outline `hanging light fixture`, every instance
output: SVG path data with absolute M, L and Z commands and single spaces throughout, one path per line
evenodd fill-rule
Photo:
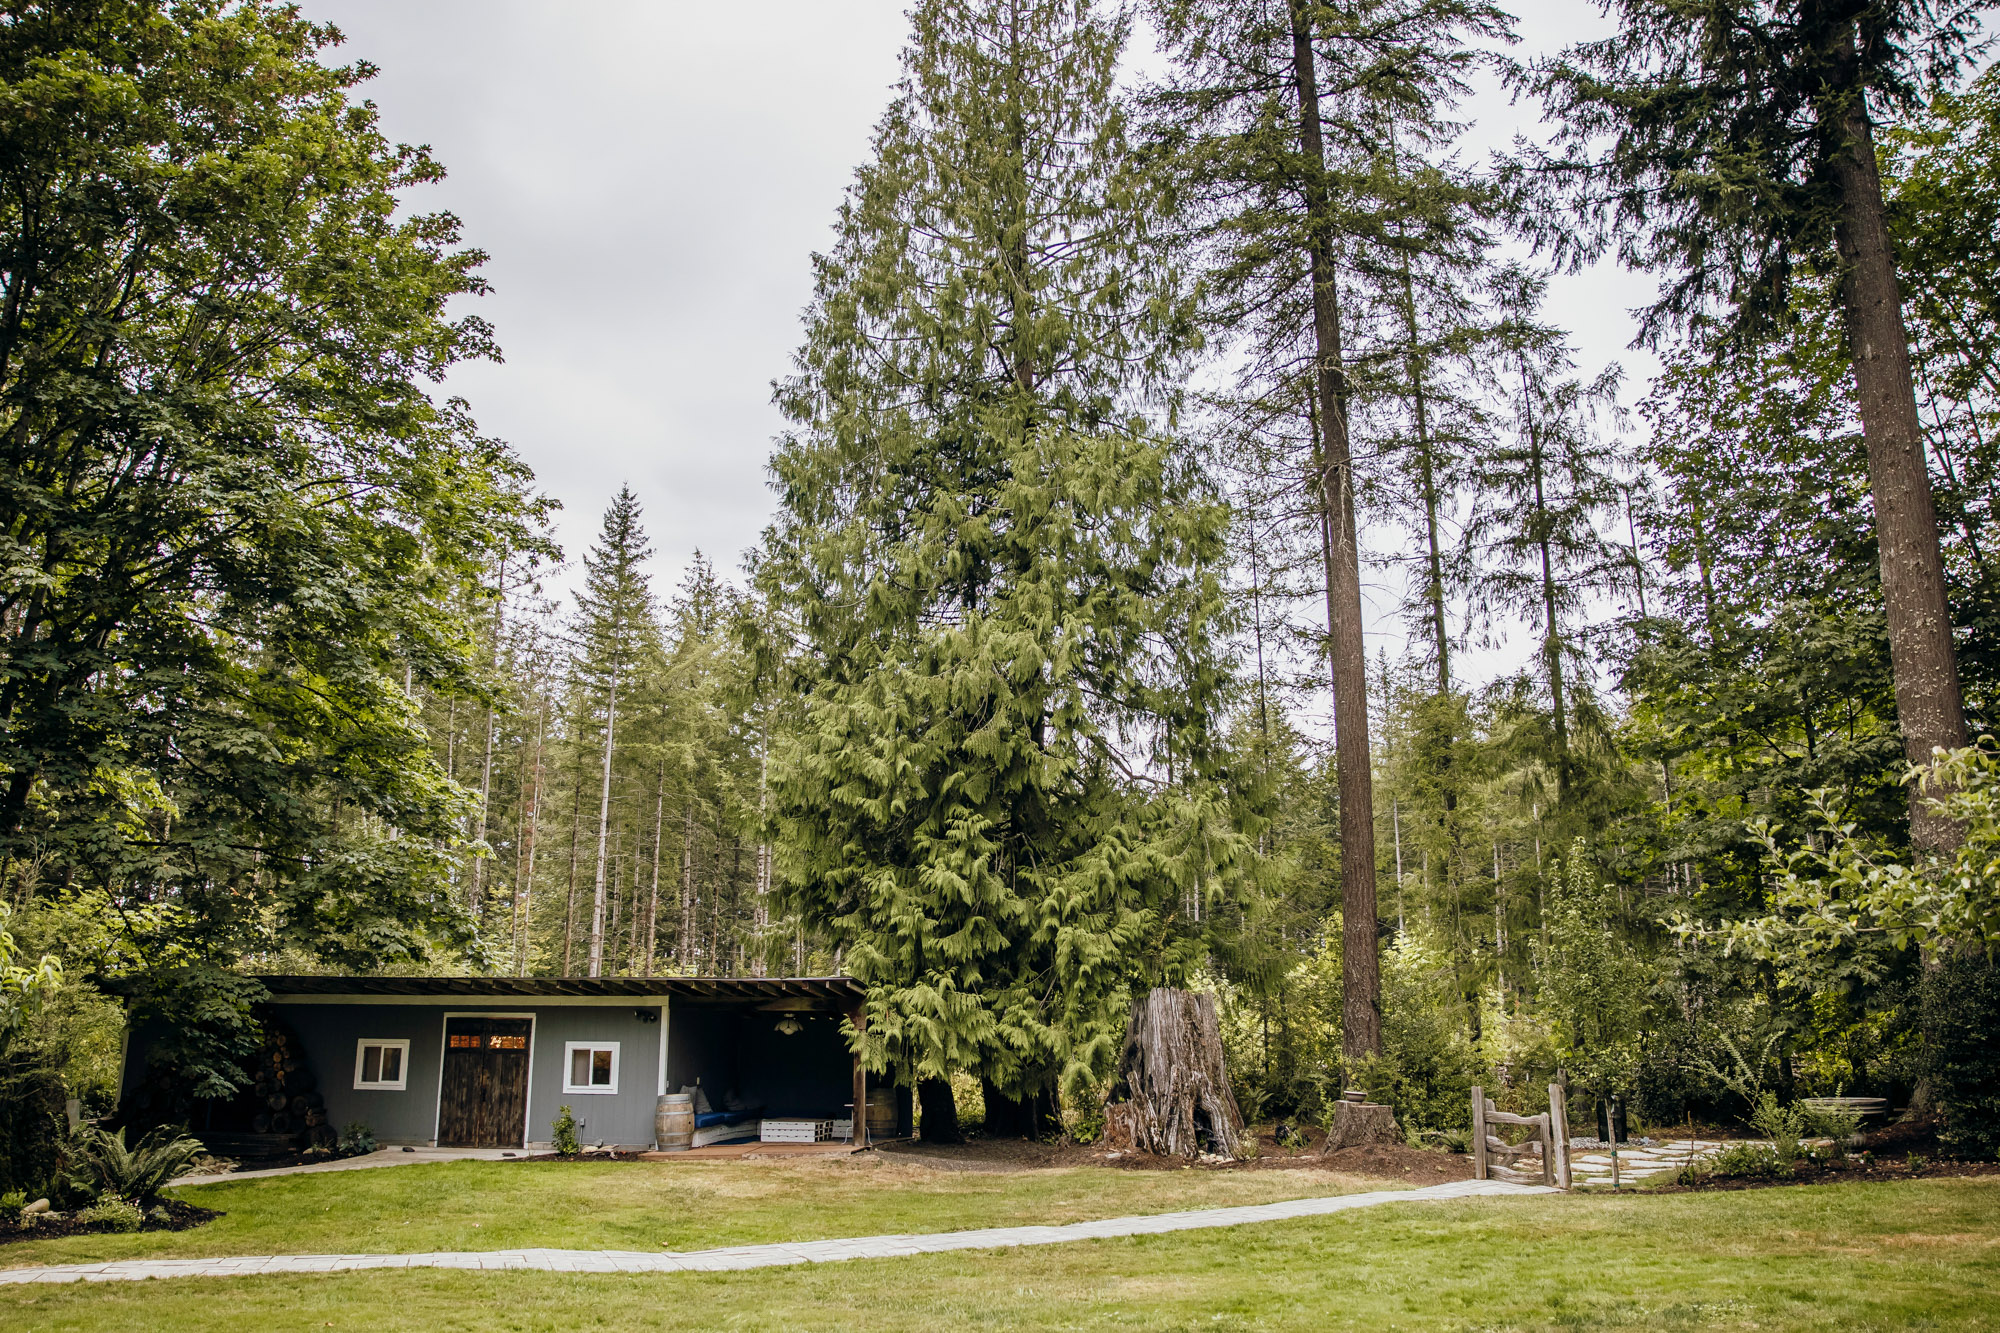
M 796 1018 L 788 1015 L 779 1020 L 775 1026 L 778 1033 L 789 1036 L 801 1032 L 802 1026 Z

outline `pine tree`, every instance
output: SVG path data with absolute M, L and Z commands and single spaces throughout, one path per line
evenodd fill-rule
M 1174 272 L 1155 243 L 1155 191 L 1128 148 L 1113 83 L 1126 25 L 1074 0 L 930 0 L 915 7 L 903 82 L 840 214 L 836 247 L 822 257 L 797 374 L 778 395 L 795 427 L 773 464 L 783 504 L 757 577 L 792 632 L 804 717 L 773 753 L 769 789 L 789 898 L 869 988 L 862 1052 L 869 1065 L 927 1084 L 970 1069 L 990 1084 L 989 1124 L 1022 1129 L 1045 1118 L 1060 1080 L 1105 1072 L 1122 1033 L 1128 985 L 1180 976 L 1202 956 L 1199 923 L 1226 889 L 1236 839 L 1213 792 L 1213 715 L 1223 681 L 1210 631 L 1219 601 L 1225 512 L 1171 435 L 1172 384 L 1194 339 Z
M 1886 111 L 1912 109 L 1921 87 L 1944 82 L 1961 66 L 1979 31 L 1978 8 L 1893 0 L 1872 4 L 1747 3 L 1743 0 L 1618 0 L 1619 32 L 1537 65 L 1526 83 L 1545 97 L 1569 156 L 1536 164 L 1572 208 L 1545 237 L 1569 258 L 1614 241 L 1624 261 L 1670 275 L 1645 332 L 1720 317 L 1741 334 L 1790 317 L 1792 277 L 1801 271 L 1838 275 L 1845 338 L 1868 454 L 1899 719 L 1910 762 L 1929 762 L 1934 747 L 1962 747 L 1967 732 L 1894 243 L 1879 170 L 1875 118 Z M 1912 789 L 1911 831 L 1920 848 L 1947 849 L 1959 835 Z
M 1630 563 L 1598 527 L 1619 505 L 1617 455 L 1604 426 L 1619 422 L 1616 364 L 1588 383 L 1565 376 L 1572 366 L 1564 335 L 1535 321 L 1546 284 L 1534 274 L 1512 266 L 1496 277 L 1495 300 L 1502 317 L 1490 366 L 1494 396 L 1513 403 L 1512 435 L 1491 445 L 1477 461 L 1478 506 L 1465 534 L 1466 546 L 1480 565 L 1481 610 L 1520 614 L 1538 626 L 1537 658 L 1549 725 L 1548 750 L 1557 806 L 1566 810 L 1579 780 L 1570 734 L 1583 689 L 1570 664 L 1579 655 L 1572 628 L 1576 615 L 1592 596 L 1629 578 Z
M 578 680 L 600 712 L 602 727 L 595 870 L 587 966 L 590 977 L 601 976 L 604 969 L 608 899 L 607 874 L 620 689 L 628 688 L 642 660 L 659 652 L 650 585 L 642 567 L 652 552 L 641 526 L 641 509 L 629 486 L 622 486 L 604 515 L 598 540 L 585 555 L 586 585 L 578 597 Z
M 1349 355 L 1357 327 L 1356 302 L 1399 311 L 1412 410 L 1423 401 L 1423 331 L 1415 315 L 1414 277 L 1427 251 L 1445 255 L 1462 246 L 1469 192 L 1459 180 L 1403 169 L 1402 157 L 1447 136 L 1443 113 L 1477 59 L 1470 40 L 1507 34 L 1504 13 L 1478 0 L 1295 0 L 1247 5 L 1223 0 L 1161 0 L 1155 7 L 1160 30 L 1178 60 L 1174 78 L 1149 99 L 1156 112 L 1155 137 L 1182 177 L 1191 213 L 1212 249 L 1212 282 L 1227 299 L 1226 320 L 1255 328 L 1256 360 L 1293 385 L 1300 365 L 1310 368 L 1300 405 L 1307 419 L 1305 471 L 1321 548 L 1339 787 L 1344 930 L 1344 1051 L 1351 1060 L 1379 1053 L 1381 1025 L 1375 831 L 1356 505 L 1356 359 Z

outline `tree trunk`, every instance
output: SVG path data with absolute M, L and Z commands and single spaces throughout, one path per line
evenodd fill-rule
M 951 1082 L 945 1079 L 927 1078 L 919 1080 L 916 1090 L 921 1113 L 920 1138 L 924 1143 L 953 1144 L 964 1142 L 959 1129 L 955 1097 Z
M 694 808 L 690 799 L 684 806 L 683 846 L 682 853 L 679 951 L 684 972 L 693 973 L 696 953 L 694 935 Z
M 984 1132 L 987 1138 L 1013 1138 L 1040 1141 L 1056 1138 L 1062 1131 L 1059 1100 L 1053 1087 L 1015 1097 L 1002 1092 L 997 1086 L 982 1077 L 982 1090 L 985 1107 Z
M 1845 142 L 1832 164 L 1841 199 L 1835 235 L 1846 270 L 1842 287 L 1846 327 L 1868 457 L 1897 711 L 1907 760 L 1927 764 L 1934 748 L 1962 748 L 1967 738 L 1934 509 L 1915 398 L 1906 329 L 1868 112 L 1857 88 L 1840 126 Z M 1912 840 L 1922 852 L 1944 852 L 1956 846 L 1962 832 L 1924 806 L 1925 794 L 1911 787 Z
M 517 976 L 526 976 L 531 940 L 534 878 L 539 822 L 539 801 L 542 776 L 542 756 L 546 722 L 547 702 L 545 696 L 538 709 L 537 734 L 534 754 L 532 783 L 528 800 L 525 823 L 523 868 L 518 871 L 515 909 L 516 927 L 515 956 Z
M 1330 198 L 1326 183 L 1314 54 L 1305 0 L 1289 0 L 1305 177 L 1321 439 L 1318 488 L 1326 517 L 1327 585 L 1331 685 L 1334 697 L 1337 779 L 1340 803 L 1343 928 L 1343 1053 L 1350 1061 L 1378 1053 L 1381 1047 L 1378 935 L 1368 709 L 1353 478 L 1335 267 L 1328 229 Z
M 1540 558 L 1540 588 L 1544 617 L 1542 656 L 1550 695 L 1556 759 L 1557 803 L 1566 809 L 1571 783 L 1571 769 L 1560 635 L 1557 619 L 1555 586 L 1544 480 L 1544 456 L 1534 412 L 1533 394 L 1525 356 L 1520 363 L 1523 397 L 1523 413 L 1530 446 L 1530 465 L 1534 491 L 1534 530 Z
M 1227 1079 L 1214 996 L 1158 987 L 1134 1003 L 1111 1097 L 1124 1107 L 1117 1118 L 1138 1151 L 1191 1160 L 1205 1152 L 1233 1157 L 1241 1145 L 1244 1130 L 1241 1114 Z
M 572 836 L 569 850 L 563 946 L 563 976 L 573 976 L 573 953 L 575 934 L 578 859 L 580 845 L 582 784 L 585 778 L 580 755 L 574 783 L 571 823 Z
M 658 909 L 660 857 L 663 844 L 664 782 L 664 764 L 660 769 L 656 794 L 656 826 L 651 868 L 651 880 L 646 917 L 646 931 L 643 976 L 652 977 L 657 944 L 657 913 Z
M 603 966 L 607 899 L 606 868 L 609 804 L 615 737 L 617 677 L 614 669 L 608 696 L 606 733 L 602 764 L 602 775 L 592 922 L 590 938 L 588 975 L 593 978 L 601 976 Z

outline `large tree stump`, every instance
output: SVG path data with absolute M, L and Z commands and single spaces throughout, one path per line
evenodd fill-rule
M 1140 1151 L 1192 1160 L 1203 1152 L 1234 1156 L 1242 1140 L 1242 1117 L 1227 1080 L 1214 996 L 1160 987 L 1134 1003 L 1107 1114 L 1107 1136 Z
M 1327 1153 L 1354 1146 L 1378 1143 L 1401 1144 L 1403 1139 L 1393 1118 L 1393 1108 L 1388 1105 L 1343 1100 L 1335 1104 L 1333 1119 L 1321 1151 Z

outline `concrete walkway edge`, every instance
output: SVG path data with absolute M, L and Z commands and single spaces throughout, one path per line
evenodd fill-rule
M 0 1285 L 148 1280 L 156 1278 L 347 1272 L 368 1269 L 446 1268 L 507 1271 L 604 1272 L 712 1272 L 965 1250 L 1035 1245 L 1223 1227 L 1318 1216 L 1391 1203 L 1554 1193 L 1549 1187 L 1489 1180 L 1454 1182 L 1412 1190 L 1385 1190 L 1255 1205 L 1125 1217 L 1062 1225 L 993 1228 L 928 1234 L 902 1234 L 830 1240 L 751 1245 L 679 1253 L 537 1249 L 409 1254 L 294 1255 L 117 1261 L 0 1270 Z

